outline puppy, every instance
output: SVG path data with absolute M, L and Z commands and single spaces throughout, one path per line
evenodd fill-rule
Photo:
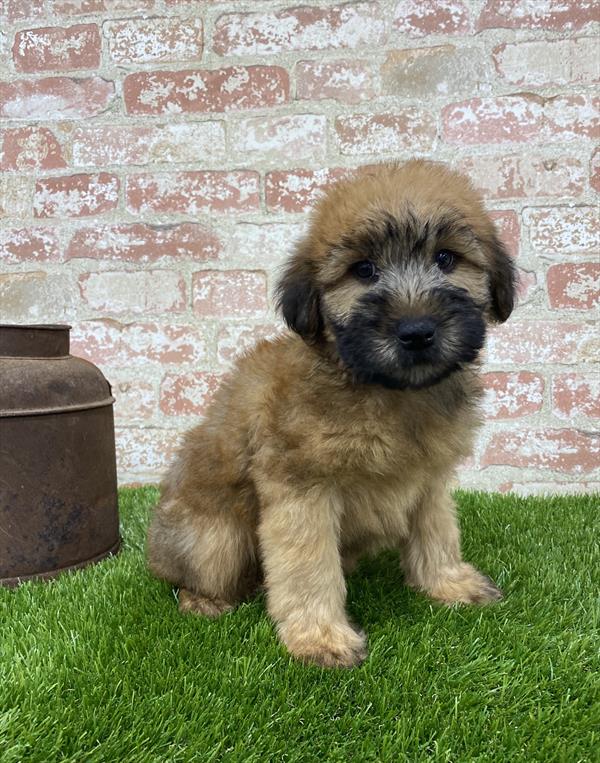
M 494 583 L 462 559 L 454 506 L 448 487 L 458 463 L 471 453 L 482 393 L 478 360 L 489 322 L 505 322 L 514 307 L 515 277 L 513 266 L 479 198 L 466 178 L 430 161 L 373 166 L 334 186 L 316 207 L 308 234 L 295 250 L 278 285 L 278 305 L 291 332 L 272 341 L 262 341 L 242 359 L 218 393 L 203 423 L 189 432 L 162 486 L 162 495 L 149 531 L 149 565 L 154 574 L 179 586 L 179 610 L 213 617 L 230 610 L 264 581 L 268 608 L 283 643 L 298 658 L 324 666 L 354 666 L 366 656 L 366 636 L 349 622 L 345 609 L 345 577 L 361 555 L 389 547 L 399 550 L 406 583 L 442 603 L 485 603 L 502 597 Z

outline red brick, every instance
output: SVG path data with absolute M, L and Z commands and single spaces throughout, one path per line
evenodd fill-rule
M 468 8 L 462 0 L 402 0 L 396 3 L 393 20 L 394 29 L 414 37 L 419 37 L 431 34 L 447 35 L 454 34 L 464 34 L 470 31 L 471 23 Z
M 537 289 L 537 277 L 535 273 L 521 268 L 517 268 L 517 305 L 523 304 L 528 301 Z
M 23 219 L 30 216 L 33 194 L 33 182 L 31 176 L 13 175 L 6 173 L 0 173 L 0 218 L 15 218 L 18 224 L 22 224 Z
M 80 229 L 74 234 L 68 246 L 66 254 L 67 258 L 83 258 L 109 260 L 122 262 L 145 263 L 161 260 L 179 260 L 208 261 L 217 258 L 221 251 L 221 243 L 216 235 L 201 225 L 194 223 L 184 223 L 172 225 L 155 225 L 134 223 L 108 226 L 93 226 Z
M 73 322 L 70 337 L 70 351 L 72 355 L 83 358 L 101 367 L 108 365 L 120 365 L 124 360 L 121 351 L 121 341 L 122 325 L 114 320 L 106 319 L 102 320 L 79 322 Z
M 196 364 L 205 361 L 207 356 L 207 344 L 204 334 L 197 326 L 147 323 L 122 324 L 114 320 L 106 319 L 74 323 L 71 335 L 71 353 L 100 365 L 122 366 L 155 364 L 159 365 L 172 364 L 179 366 L 186 363 Z
M 77 119 L 95 116 L 107 110 L 115 96 L 115 84 L 98 77 L 92 77 L 84 79 L 75 79 L 68 77 L 50 77 L 36 80 L 18 80 L 0 83 L 0 116 L 10 119 L 44 120 L 65 119 Z
M 449 143 L 465 144 L 515 142 L 529 142 L 539 139 L 544 125 L 543 100 L 537 97 L 516 95 L 510 96 L 476 98 L 460 103 L 448 105 L 442 109 L 442 118 L 444 138 Z
M 0 264 L 17 264 L 23 262 L 36 262 L 57 261 L 61 259 L 59 240 L 55 229 L 34 228 L 0 228 Z
M 578 84 L 591 84 L 599 79 L 598 44 L 597 38 L 590 38 L 554 40 L 546 39 L 503 44 L 493 49 L 493 58 L 497 72 L 509 82 L 516 85 L 535 86 Z
M 165 114 L 221 112 L 281 105 L 289 99 L 289 76 L 285 69 L 275 66 L 239 66 L 213 70 L 196 70 L 139 72 L 128 75 L 123 81 L 123 92 L 126 109 L 129 114 Z
M 52 131 L 44 127 L 21 127 L 23 128 L 5 129 L 0 135 L 0 170 L 5 171 L 49 170 L 64 168 L 66 164 L 61 145 Z
M 571 308 L 576 309 L 592 309 L 600 304 L 600 262 L 585 262 L 583 263 L 571 263 L 554 265 L 549 268 L 547 274 L 547 285 L 548 295 L 551 307 L 555 309 Z
M 271 269 L 279 266 L 285 256 L 291 253 L 293 247 L 305 230 L 305 226 L 297 223 L 239 223 L 232 228 L 227 250 L 226 259 L 228 263 L 233 262 L 238 263 L 246 268 L 251 267 L 255 269 Z
M 44 17 L 52 18 L 54 16 L 73 16 L 84 15 L 106 11 L 112 12 L 117 11 L 128 11 L 139 12 L 153 7 L 155 0 L 3 0 L 9 20 L 14 21 L 32 20 Z M 181 4 L 184 0 L 174 0 Z
M 21 21 L 35 19 L 41 17 L 45 14 L 47 0 L 5 0 L 0 8 L 0 16 L 6 16 L 9 21 Z
M 389 51 L 381 68 L 382 86 L 384 94 L 409 98 L 447 97 L 453 94 L 463 93 L 473 95 L 479 92 L 490 92 L 491 66 L 487 59 L 481 55 L 481 50 L 474 47 L 447 45 L 422 47 Z
M 600 148 L 596 148 L 593 153 L 590 162 L 590 185 L 592 189 L 599 193 L 600 193 Z
M 559 96 L 548 99 L 544 107 L 545 123 L 544 136 L 553 141 L 577 140 L 583 138 L 600 139 L 600 118 L 599 113 L 600 99 L 582 95 L 571 95 L 569 96 Z
M 152 383 L 145 380 L 129 376 L 125 379 L 115 380 L 115 375 L 111 372 L 112 388 L 112 393 L 115 399 L 115 416 L 117 421 L 128 420 L 150 419 L 157 409 L 158 396 Z
M 146 314 L 150 313 L 183 312 L 187 306 L 185 280 L 179 273 L 168 270 L 152 270 L 131 272 L 121 271 L 113 272 L 109 271 L 85 273 L 79 276 L 79 288 L 83 302 L 93 309 L 105 314 L 137 313 Z
M 153 482 L 159 482 L 169 465 L 172 461 L 180 440 L 180 431 L 173 429 L 132 427 L 132 426 L 123 427 L 117 426 L 115 430 L 118 478 L 121 485 L 125 478 L 146 478 Z
M 47 0 L 49 7 L 55 13 L 61 15 L 78 15 L 101 12 L 108 10 L 126 10 L 134 7 L 138 5 L 144 7 L 144 0 L 140 3 L 134 3 L 134 0 L 125 1 L 121 0 L 51 0 Z
M 120 184 L 117 176 L 109 173 L 100 173 L 94 175 L 84 174 L 38 179 L 35 186 L 34 203 L 34 212 L 36 217 L 77 217 L 101 214 L 115 209 L 118 203 L 119 190 Z
M 179 365 L 186 363 L 194 364 L 206 361 L 207 353 L 207 344 L 205 335 L 197 326 L 191 325 L 157 324 L 153 323 L 139 324 L 135 323 L 123 326 L 121 350 L 125 363 L 141 364 L 151 362 L 162 365 L 169 364 Z
M 197 60 L 201 58 L 203 45 L 202 38 L 202 22 L 200 18 L 183 18 L 179 16 L 159 18 L 139 18 L 104 22 L 103 31 L 108 41 L 109 54 L 112 61 L 118 64 L 125 63 L 140 63 Z
M 486 393 L 484 408 L 487 417 L 493 419 L 515 418 L 532 414 L 540 410 L 543 403 L 544 381 L 541 375 L 529 372 L 522 371 L 520 372 L 500 372 L 488 373 L 483 376 Z
M 265 273 L 261 271 L 245 271 L 241 270 L 223 271 L 212 271 L 208 270 L 194 273 L 192 282 L 193 298 L 193 308 L 195 312 L 204 317 L 215 317 L 219 318 L 228 317 L 262 317 L 268 309 Z
M 494 199 L 545 197 L 557 196 L 561 197 L 578 196 L 583 192 L 586 182 L 586 171 L 581 161 L 570 156 L 547 158 L 537 155 L 503 155 L 479 156 L 465 159 L 459 163 L 459 169 L 468 175 L 485 198 Z
M 443 134 L 446 142 L 461 144 L 556 141 L 574 140 L 584 137 L 593 138 L 600 135 L 600 120 L 598 114 L 599 99 L 584 95 L 557 96 L 546 98 L 530 93 L 509 96 L 476 98 L 459 103 L 450 104 L 442 109 Z
M 60 15 L 75 15 L 86 14 L 105 11 L 109 12 L 122 11 L 127 11 L 140 12 L 144 10 L 150 9 L 155 5 L 155 0 L 51 0 L 53 12 Z
M 575 417 L 600 418 L 600 375 L 586 375 L 574 373 L 554 375 L 552 385 L 552 400 L 553 412 L 559 419 L 570 420 Z
M 530 240 L 533 249 L 544 253 L 570 253 L 597 252 L 600 235 L 600 221 L 595 207 L 545 207 L 531 208 L 524 210 L 524 222 L 530 227 Z
M 282 327 L 271 323 L 253 324 L 239 324 L 227 324 L 220 328 L 217 338 L 217 356 L 220 363 L 229 364 L 249 350 L 261 340 L 273 338 L 282 332 Z
M 14 21 L 32 20 L 45 17 L 50 18 L 54 17 L 83 15 L 107 11 L 111 12 L 120 11 L 128 11 L 139 12 L 146 9 L 152 9 L 155 0 L 4 0 L 9 20 Z M 176 0 L 177 3 L 183 0 Z
M 185 374 L 170 373 L 165 375 L 161 384 L 160 395 L 160 410 L 167 415 L 192 415 L 199 416 L 204 415 L 220 384 L 221 377 L 212 373 L 204 372 L 193 372 Z
M 326 8 L 303 6 L 270 13 L 266 12 L 222 15 L 216 22 L 213 44 L 213 48 L 219 55 L 262 55 L 295 50 L 318 50 L 348 48 L 353 49 L 363 45 L 373 46 L 380 45 L 384 40 L 384 20 L 378 3 L 372 2 L 343 3 Z
M 297 63 L 295 71 L 296 77 L 296 98 L 306 100 L 316 100 L 331 99 L 348 104 L 353 104 L 374 98 L 376 94 L 375 78 L 371 65 L 365 61 L 338 60 L 329 62 L 315 61 L 301 61 Z
M 519 218 L 516 212 L 512 210 L 504 210 L 500 211 L 490 211 L 489 213 L 497 228 L 501 239 L 507 248 L 512 257 L 518 257 L 520 249 L 520 238 L 521 234 Z
M 436 135 L 436 121 L 432 114 L 416 108 L 408 108 L 393 114 L 357 114 L 337 117 L 335 127 L 340 153 L 349 155 L 395 153 L 407 150 L 426 150 L 432 148 Z
M 591 361 L 595 359 L 600 348 L 600 338 L 593 323 L 577 323 L 561 321 L 527 320 L 520 321 L 513 319 L 506 323 L 489 331 L 487 357 L 489 363 L 523 365 L 551 363 L 573 363 Z
M 297 212 L 303 212 L 310 211 L 323 190 L 337 181 L 352 174 L 352 171 L 344 168 L 309 170 L 275 171 L 267 173 L 265 180 L 265 190 L 267 207 L 272 211 Z
M 16 70 L 20 72 L 36 72 L 54 70 L 63 71 L 81 69 L 96 69 L 100 66 L 101 52 L 101 41 L 98 27 L 94 24 L 82 24 L 69 27 L 53 27 L 25 30 L 16 33 L 13 48 L 13 56 Z
M 544 0 L 544 2 L 531 2 L 531 0 L 487 0 L 478 21 L 478 29 L 490 28 L 539 29 L 566 32 L 580 29 L 591 22 L 600 20 L 600 11 L 596 0 Z
M 323 158 L 326 150 L 327 136 L 327 121 L 325 116 L 304 114 L 275 117 L 260 117 L 245 119 L 230 127 L 230 146 L 242 156 L 254 159 L 258 157 L 279 162 L 289 160 L 311 159 L 316 160 Z
M 197 162 L 205 158 L 214 161 L 225 155 L 225 128 L 222 122 L 208 121 L 196 123 L 179 123 L 160 126 L 140 126 L 116 125 L 80 127 L 74 131 L 72 147 L 73 153 L 73 162 L 74 166 L 139 165 L 154 163 Z
M 256 210 L 259 205 L 259 174 L 252 171 L 193 171 L 158 175 L 150 174 L 133 175 L 127 179 L 126 196 L 128 210 L 135 213 L 147 213 L 151 212 L 168 213 L 197 214 L 203 212 L 240 212 Z
M 42 271 L 29 271 L 31 272 L 0 273 L 0 299 L 2 322 L 44 323 L 65 322 L 73 313 L 75 300 L 70 277 L 67 273 L 50 273 Z
M 503 465 L 524 468 L 547 469 L 565 473 L 582 474 L 589 472 L 600 466 L 600 436 L 572 429 L 546 429 L 544 430 L 506 431 L 495 433 L 492 437 L 482 459 L 482 466 Z

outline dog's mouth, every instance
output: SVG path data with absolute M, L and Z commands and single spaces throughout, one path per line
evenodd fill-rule
M 352 373 L 357 382 L 378 384 L 395 389 L 420 389 L 437 384 L 450 375 L 476 360 L 485 341 L 486 327 L 482 311 L 467 295 L 453 293 L 440 296 L 436 313 L 390 317 L 385 305 L 379 307 L 373 300 L 358 311 L 345 323 L 332 322 L 338 354 L 343 363 Z
M 437 384 L 449 376 L 477 359 L 480 347 L 463 347 L 459 353 L 445 354 L 442 360 L 434 348 L 408 353 L 400 349 L 395 348 L 393 342 L 381 343 L 385 350 L 357 354 L 343 339 L 337 343 L 339 355 L 343 363 L 352 373 L 357 382 L 379 384 L 389 388 L 400 389 L 420 389 Z

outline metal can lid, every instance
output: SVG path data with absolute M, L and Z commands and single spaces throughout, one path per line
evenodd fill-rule
M 69 355 L 69 336 L 70 326 L 0 326 L 0 417 L 24 416 L 80 410 L 111 405 L 114 401 L 109 383 L 98 368 L 88 361 Z
M 70 347 L 69 339 L 70 325 L 53 324 L 43 325 L 20 325 L 0 324 L 0 357 L 59 357 L 68 355 Z

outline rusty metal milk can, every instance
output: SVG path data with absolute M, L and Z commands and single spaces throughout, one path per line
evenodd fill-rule
M 110 385 L 96 366 L 69 354 L 69 325 L 20 326 L 0 325 L 0 585 L 14 585 L 31 578 L 51 578 L 63 571 L 84 566 L 117 552 L 120 543 L 119 534 L 113 412 Z

